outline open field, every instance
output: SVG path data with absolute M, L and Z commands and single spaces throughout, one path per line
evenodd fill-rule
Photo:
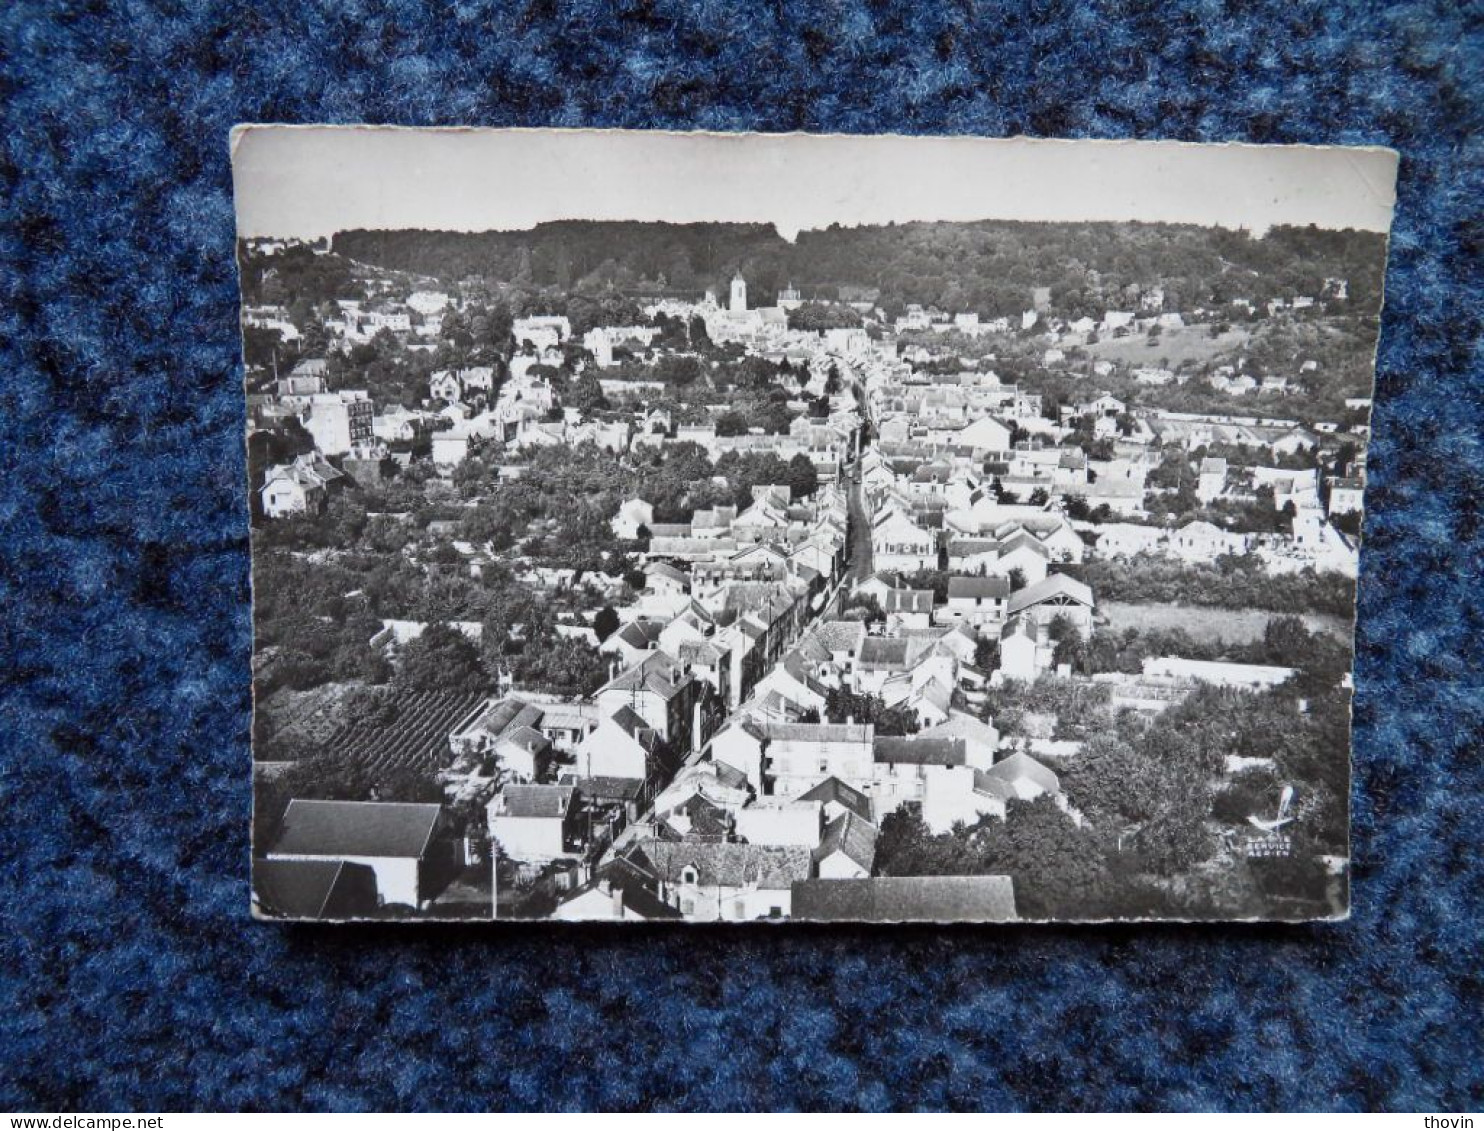
M 1156 604 L 1136 604 L 1109 602 L 1099 605 L 1099 612 L 1106 617 L 1111 628 L 1120 632 L 1130 628 L 1164 631 L 1182 629 L 1201 642 L 1222 640 L 1228 643 L 1243 643 L 1261 639 L 1269 619 L 1283 614 L 1258 610 L 1243 610 Z M 1341 618 L 1324 614 L 1293 614 L 1299 616 L 1311 631 L 1323 631 L 1344 639 L 1349 639 L 1350 625 Z
M 1162 330 L 1159 338 L 1151 344 L 1143 333 L 1120 338 L 1108 337 L 1081 347 L 1087 355 L 1095 359 L 1123 363 L 1134 366 L 1151 365 L 1176 368 L 1187 361 L 1201 363 L 1213 361 L 1222 356 L 1239 352 L 1247 346 L 1251 336 L 1243 326 L 1234 327 L 1215 338 L 1210 337 L 1208 324 L 1194 324 L 1182 328 Z

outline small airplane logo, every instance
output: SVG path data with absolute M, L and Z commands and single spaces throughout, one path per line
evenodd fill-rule
M 1276 832 L 1295 818 L 1290 813 L 1294 790 L 1292 785 L 1286 785 L 1282 791 L 1276 817 L 1270 820 L 1260 818 L 1254 815 L 1248 817 L 1249 823 L 1260 830 L 1269 833 Z

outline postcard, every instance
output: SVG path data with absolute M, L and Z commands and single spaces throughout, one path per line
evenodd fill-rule
M 253 572 L 253 913 L 261 919 L 972 922 L 1345 919 L 1349 910 L 1350 723 L 1354 619 L 1372 390 L 1397 154 L 1370 148 L 655 132 L 244 126 L 233 132 Z

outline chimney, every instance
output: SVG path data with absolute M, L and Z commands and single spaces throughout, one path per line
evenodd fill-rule
M 611 898 L 611 906 L 614 918 L 621 919 L 624 917 L 624 896 L 623 889 L 609 886 L 609 891 Z

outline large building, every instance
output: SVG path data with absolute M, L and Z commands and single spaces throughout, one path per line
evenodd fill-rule
M 301 421 L 314 439 L 317 450 L 328 456 L 343 456 L 368 448 L 375 443 L 373 418 L 374 409 L 368 394 L 364 390 L 314 394 L 310 398 Z

